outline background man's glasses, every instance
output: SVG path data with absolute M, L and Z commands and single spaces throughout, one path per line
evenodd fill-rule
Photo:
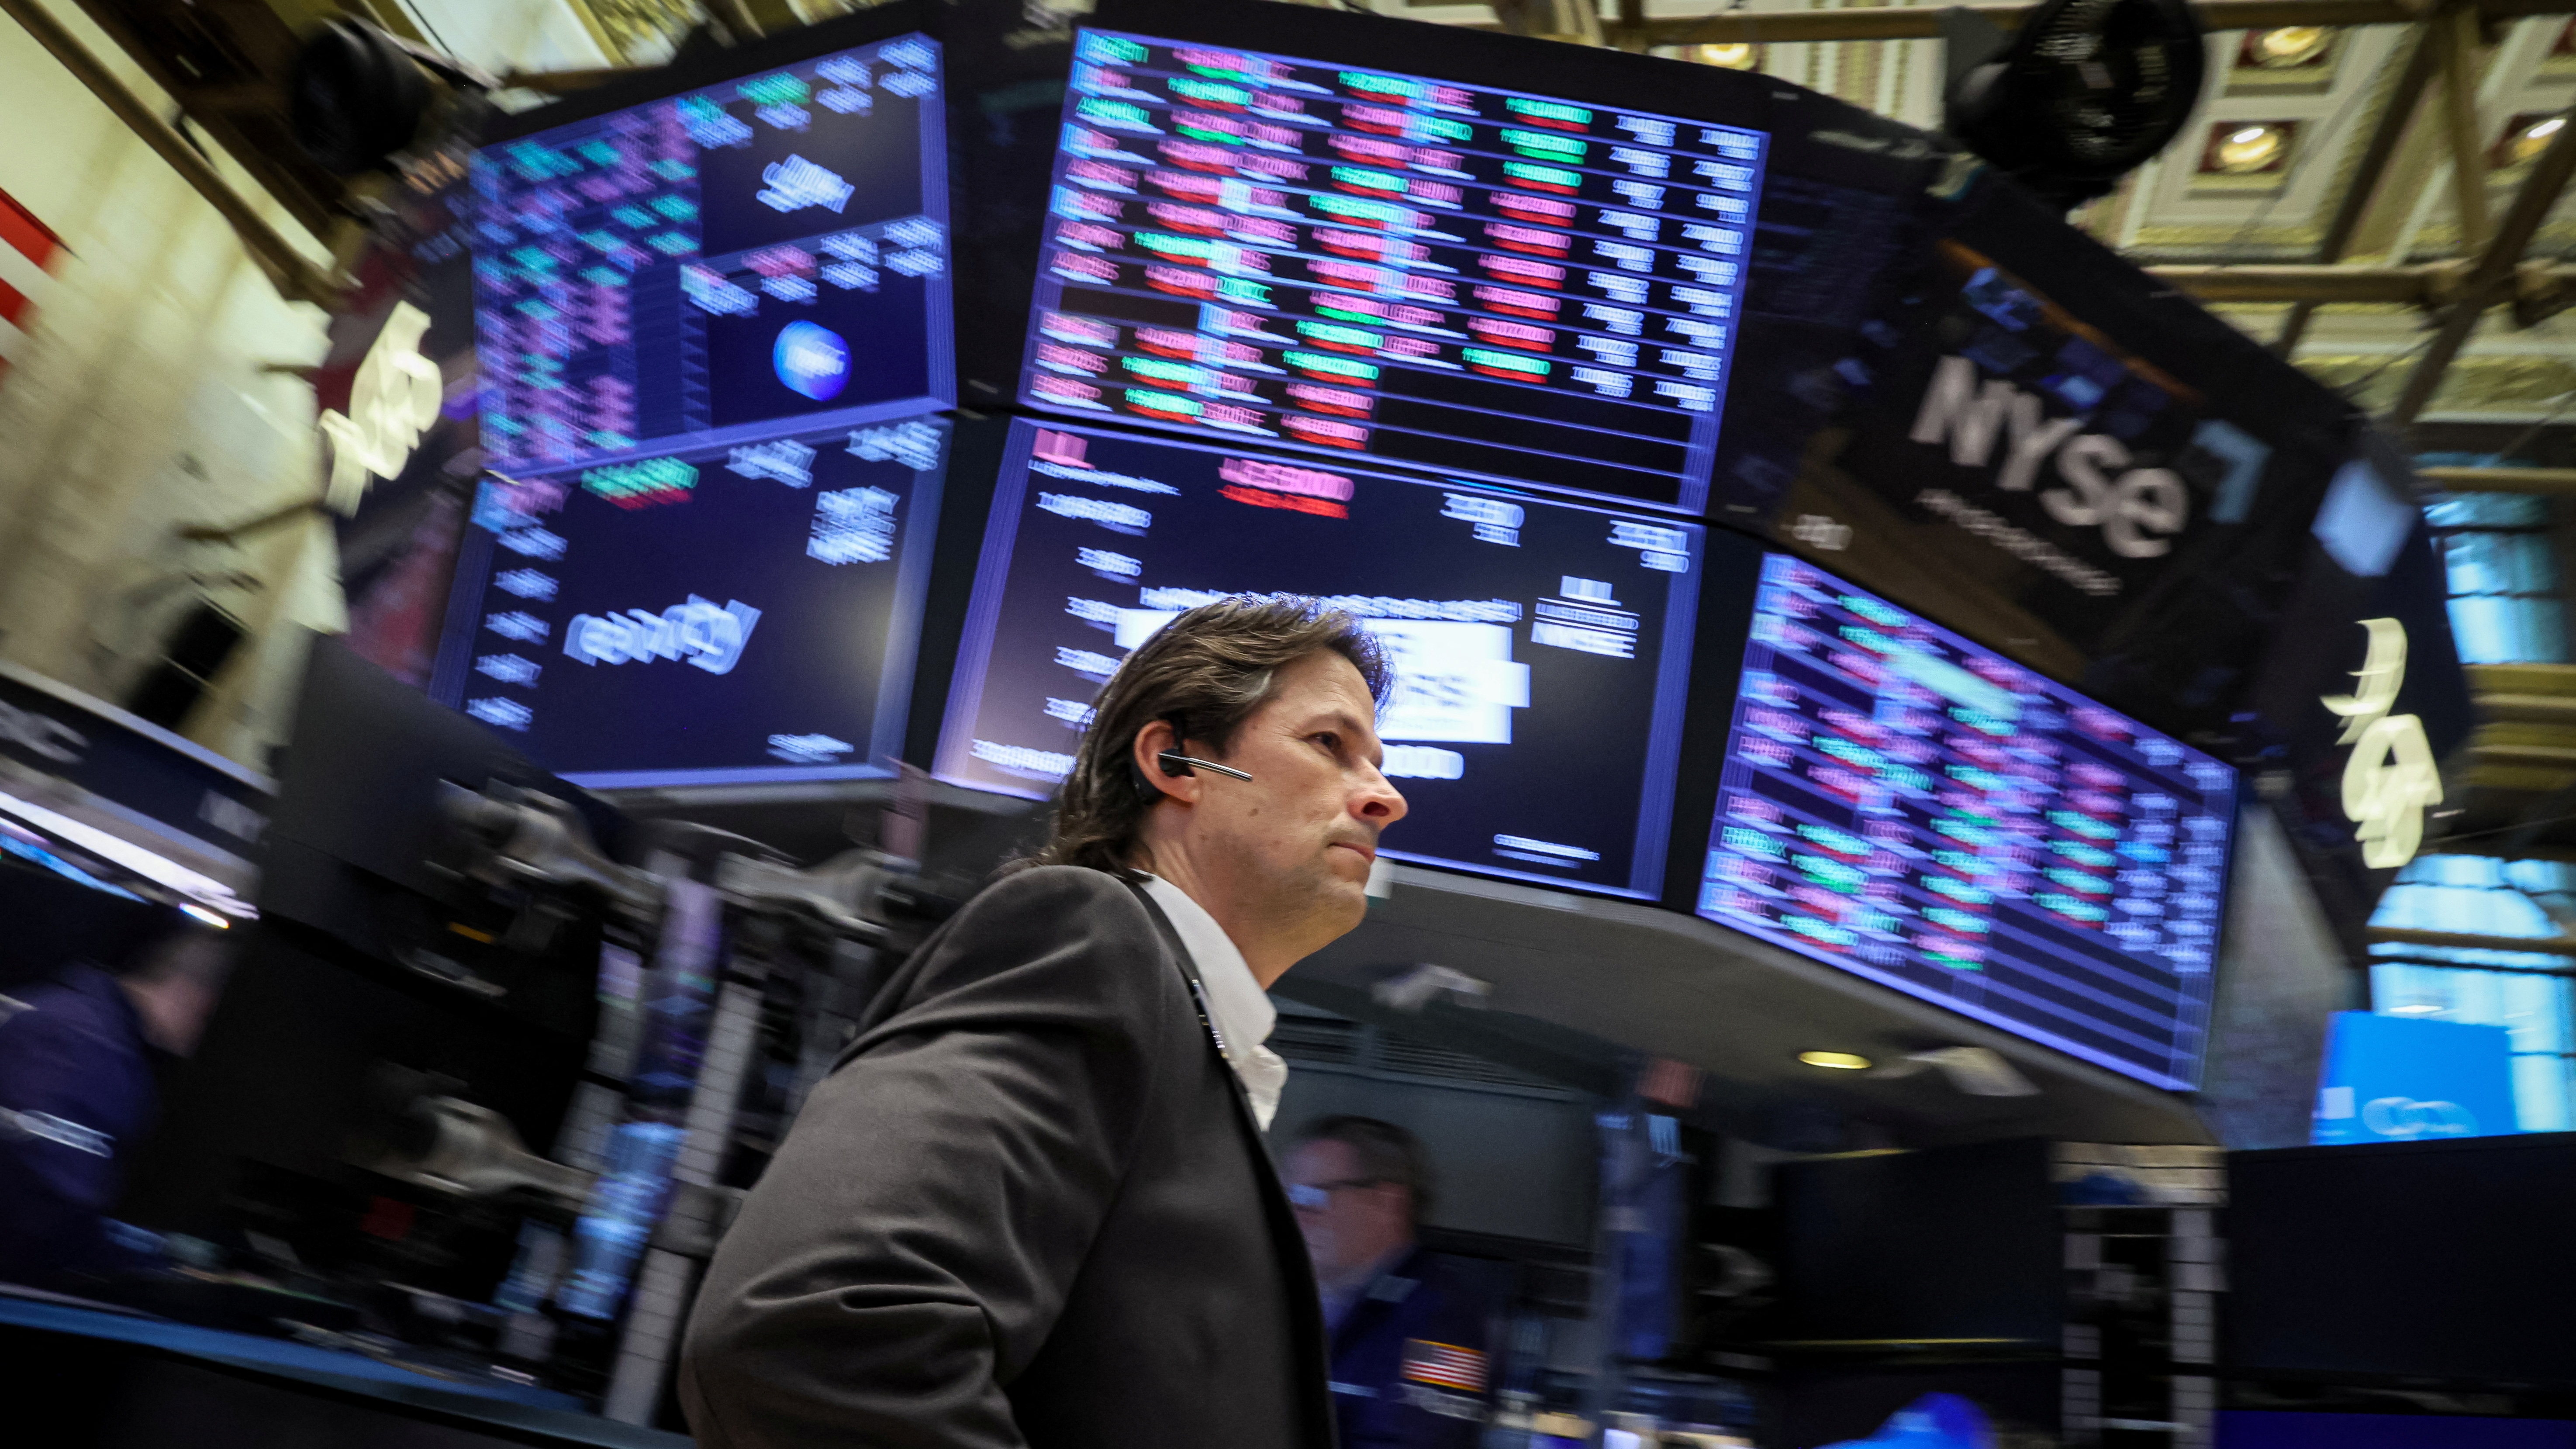
M 1380 1186 L 1384 1179 L 1345 1179 L 1321 1184 L 1292 1184 L 1287 1186 L 1287 1193 L 1294 1207 L 1303 1210 L 1321 1210 L 1328 1206 L 1332 1192 L 1347 1188 Z

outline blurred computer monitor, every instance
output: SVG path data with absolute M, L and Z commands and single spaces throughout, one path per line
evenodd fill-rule
M 2287 1149 L 2231 1154 L 2225 1227 L 2230 1267 L 2220 1342 L 2224 1371 L 2234 1377 L 2365 1383 L 2403 1379 L 2424 1387 L 2576 1389 L 2576 1252 L 2565 1226 L 2576 1213 L 2576 1134 L 2557 1133 Z
M 591 911 L 554 910 L 475 887 L 436 863 L 454 852 L 435 809 L 443 783 L 479 790 L 497 781 L 573 799 L 603 838 L 613 838 L 620 818 L 500 744 L 488 730 L 395 680 L 333 639 L 315 641 L 267 837 L 257 925 L 246 929 L 231 979 L 195 1055 L 169 1073 L 163 1123 L 134 1174 L 125 1213 L 151 1227 L 210 1231 L 268 1214 L 271 1237 L 308 1229 L 325 1238 L 354 1222 L 366 1192 L 345 1161 L 351 1138 L 379 1108 L 371 1086 L 390 1068 L 440 1081 L 442 1090 L 499 1111 L 541 1153 L 550 1143 L 579 1080 L 595 1021 L 601 922 Z M 325 1202 L 350 1207 L 346 1223 L 324 1228 Z

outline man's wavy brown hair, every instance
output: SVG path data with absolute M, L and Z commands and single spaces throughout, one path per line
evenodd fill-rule
M 1101 692 L 1059 797 L 1049 842 L 1031 864 L 1074 865 L 1115 872 L 1130 867 L 1144 817 L 1163 796 L 1131 763 L 1132 742 L 1153 721 L 1168 720 L 1182 739 L 1183 752 L 1224 754 L 1241 724 L 1273 696 L 1280 670 L 1319 651 L 1336 652 L 1357 667 L 1374 701 L 1383 706 L 1393 677 L 1377 642 L 1353 616 L 1299 595 L 1243 595 L 1204 604 L 1178 616 L 1129 655 Z

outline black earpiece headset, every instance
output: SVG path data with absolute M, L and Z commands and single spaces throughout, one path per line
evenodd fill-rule
M 1254 779 L 1251 774 L 1237 768 L 1181 754 L 1176 751 L 1159 752 L 1156 758 L 1165 775 L 1177 777 L 1194 774 L 1194 767 L 1207 769 L 1216 773 L 1249 783 Z
M 1254 779 L 1250 773 L 1234 767 L 1187 755 L 1175 750 L 1158 752 L 1156 759 L 1161 772 L 1168 777 L 1183 777 L 1193 775 L 1196 769 L 1201 768 L 1244 782 L 1250 782 Z M 1185 738 L 1178 718 L 1166 715 L 1162 721 L 1172 727 L 1176 743 Z M 1138 771 L 1137 785 L 1154 794 Z

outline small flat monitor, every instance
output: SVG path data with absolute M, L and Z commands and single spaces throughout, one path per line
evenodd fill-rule
M 1067 775 L 1095 694 L 1128 653 L 1181 611 L 1230 594 L 1288 592 L 1314 596 L 1360 617 L 1386 650 L 1397 677 L 1380 722 L 1388 773 L 1413 810 L 1385 836 L 1391 858 L 1647 899 L 1660 890 L 1704 532 L 1664 517 L 1240 448 L 1140 437 L 1017 421 L 997 486 L 934 773 L 961 785 L 1040 799 Z
M 1697 514 L 1706 503 L 1768 143 L 1758 130 L 1428 75 L 1103 29 L 1081 32 L 1063 115 L 1019 394 L 1033 408 L 1187 432 L 1231 446 L 1305 451 Z
M 2208 1019 L 2237 793 L 2234 769 L 2091 702 L 2021 666 L 1797 559 L 1776 553 L 1765 558 L 1699 890 L 1699 915 L 2163 1088 L 2194 1086 Z
M 950 423 L 932 415 L 482 484 L 462 551 L 433 691 L 566 779 L 595 788 L 882 777 L 901 751 Z
M 910 33 L 485 145 L 472 161 L 475 317 L 482 378 L 481 436 L 490 467 L 507 474 L 644 463 L 677 450 L 758 441 L 791 429 L 844 426 L 954 403 L 940 47 Z
M 2230 1153 L 2224 1218 L 2229 1292 L 2220 1297 L 2219 1371 L 2233 1382 L 2386 1385 L 2445 1391 L 2502 1391 L 2537 1409 L 2576 1391 L 2576 1315 L 2567 1311 L 2566 1285 L 2576 1281 L 2576 1249 L 2564 1227 L 2576 1210 L 2576 1133 L 2534 1133 Z M 2397 1439 L 2317 1439 L 2308 1443 L 2398 1443 Z

